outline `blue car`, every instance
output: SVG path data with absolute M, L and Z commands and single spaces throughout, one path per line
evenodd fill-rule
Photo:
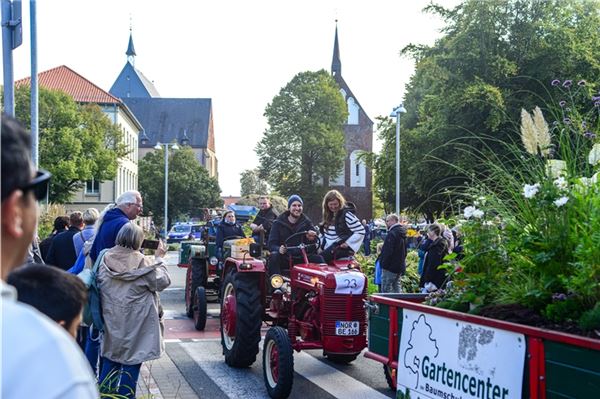
M 167 237 L 167 242 L 171 243 L 174 242 L 180 242 L 184 240 L 197 240 L 201 239 L 204 228 L 204 225 L 199 223 L 177 223 L 173 225 Z

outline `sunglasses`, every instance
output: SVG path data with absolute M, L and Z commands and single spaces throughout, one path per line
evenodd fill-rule
M 41 201 L 47 197 L 51 175 L 48 171 L 42 170 L 38 170 L 34 179 L 29 183 L 19 188 L 25 193 L 32 191 L 37 201 Z

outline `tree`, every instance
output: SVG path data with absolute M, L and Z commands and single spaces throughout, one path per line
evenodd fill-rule
M 531 111 L 536 104 L 547 112 L 552 101 L 548 85 L 554 79 L 596 79 L 600 74 L 600 29 L 600 1 L 555 0 L 534 2 L 527 0 L 494 0 L 484 1 L 468 0 L 450 11 L 434 4 L 425 9 L 446 19 L 445 35 L 431 47 L 410 45 L 401 52 L 416 59 L 416 70 L 407 87 L 404 105 L 408 112 L 401 118 L 401 194 L 403 206 L 421 210 L 430 219 L 449 210 L 466 183 L 487 173 L 480 163 L 481 154 L 494 154 L 509 164 L 514 161 L 500 143 L 519 141 L 518 130 L 521 107 Z M 380 136 L 384 142 L 382 154 L 372 160 L 378 177 L 376 186 L 381 199 L 386 204 L 393 204 L 391 190 L 394 186 L 395 138 L 392 121 L 380 121 Z
M 334 79 L 324 70 L 316 72 L 303 72 L 298 74 L 286 85 L 266 108 L 265 113 L 269 126 L 256 149 L 260 162 L 260 176 L 266 179 L 275 190 L 285 196 L 295 193 L 301 193 L 307 206 L 317 206 L 330 179 L 336 176 L 342 168 L 345 156 L 343 126 L 347 116 L 346 104 Z
M 241 172 L 240 182 L 241 190 L 241 196 L 247 196 L 253 194 L 265 195 L 269 193 L 268 186 L 264 180 L 260 178 L 259 172 L 258 168 Z
M 127 155 L 128 151 L 122 140 L 123 132 L 94 104 L 78 105 L 71 97 L 63 92 L 40 88 L 39 95 L 39 155 L 40 167 L 52 173 L 49 196 L 49 202 L 61 203 L 68 202 L 74 193 L 82 188 L 87 180 L 95 179 L 100 182 L 113 179 L 116 175 L 118 164 L 118 159 Z M 28 86 L 21 86 L 15 90 L 15 116 L 26 126 L 30 126 L 30 90 Z
M 202 208 L 210 208 L 222 206 L 218 181 L 214 178 L 210 177 L 207 170 L 195 159 L 194 153 L 190 147 L 183 147 L 178 150 L 169 150 L 169 171 L 168 210 L 169 218 L 173 221 L 201 215 Z M 152 212 L 155 220 L 159 223 L 163 223 L 164 207 L 164 148 L 149 153 L 139 161 L 139 189 L 144 200 L 144 208 L 146 212 Z

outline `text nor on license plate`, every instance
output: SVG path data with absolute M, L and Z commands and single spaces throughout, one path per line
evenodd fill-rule
M 359 335 L 359 321 L 336 321 L 336 335 L 346 336 L 350 336 Z

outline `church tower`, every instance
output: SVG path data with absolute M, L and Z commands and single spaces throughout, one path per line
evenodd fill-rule
M 330 186 L 341 192 L 347 200 L 356 204 L 358 219 L 372 219 L 372 172 L 358 157 L 361 151 L 371 152 L 373 140 L 373 123 L 360 104 L 342 76 L 342 69 L 338 36 L 337 19 L 336 24 L 331 72 L 334 79 L 337 83 L 347 105 L 348 118 L 343 128 L 345 139 L 346 158 L 343 169 L 338 176 L 330 181 Z

